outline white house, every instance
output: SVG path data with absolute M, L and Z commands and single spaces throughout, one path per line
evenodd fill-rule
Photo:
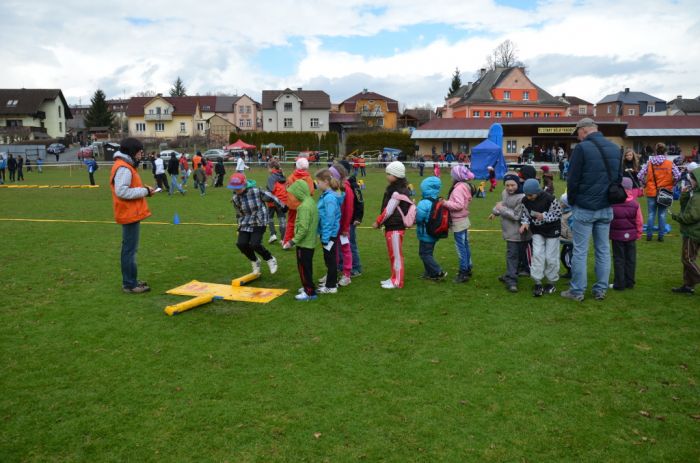
M 50 138 L 54 139 L 66 137 L 66 120 L 73 118 L 70 109 L 60 89 L 0 89 L 0 143 L 9 143 L 15 140 Z
M 284 90 L 264 90 L 262 94 L 263 130 L 269 132 L 316 132 L 320 133 L 328 131 L 329 115 L 331 105 L 329 95 L 323 91 L 311 90 L 303 90 L 299 88 L 295 91 L 288 88 Z

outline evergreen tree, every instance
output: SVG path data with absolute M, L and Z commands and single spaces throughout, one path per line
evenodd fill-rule
M 186 90 L 180 76 L 178 76 L 171 89 L 170 90 L 170 96 L 173 97 L 179 97 L 186 96 Z
M 454 73 L 452 79 L 451 85 L 448 91 L 448 97 L 451 97 L 455 95 L 455 94 L 459 89 L 462 85 L 460 72 L 458 68 L 456 68 Z
M 91 105 L 85 117 L 85 126 L 89 128 L 92 127 L 107 127 L 111 130 L 115 125 L 113 113 L 109 110 L 104 92 L 98 88 L 91 100 Z

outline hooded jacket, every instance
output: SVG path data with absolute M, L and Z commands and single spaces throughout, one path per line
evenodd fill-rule
M 423 199 L 417 204 L 416 217 L 416 228 L 418 240 L 423 242 L 434 243 L 439 240 L 427 233 L 426 226 L 429 220 L 431 210 L 434 201 L 438 200 L 440 194 L 441 184 L 440 178 L 432 176 L 425 179 L 421 182 L 420 187 Z
M 315 189 L 313 179 L 307 170 L 297 169 L 287 178 L 286 183 L 287 187 L 288 187 L 300 179 L 304 180 L 307 184 L 309 188 L 310 195 L 313 197 Z M 286 205 L 291 209 L 296 209 L 298 205 L 295 196 L 288 196 Z
M 612 205 L 613 213 L 613 219 L 610 224 L 610 230 L 609 235 L 611 240 L 616 241 L 635 241 L 641 237 L 643 232 L 643 219 L 640 207 L 636 200 L 636 196 L 631 191 L 627 191 L 627 198 L 624 203 L 616 204 Z
M 317 232 L 319 221 L 319 216 L 317 208 L 312 197 L 307 183 L 303 180 L 297 180 L 287 188 L 289 195 L 294 197 L 297 204 L 293 242 L 294 240 L 296 247 L 311 249 L 315 249 L 317 242 Z
M 527 241 L 531 238 L 531 234 L 529 230 L 520 235 L 519 229 L 521 224 L 520 221 L 524 207 L 522 203 L 525 194 L 519 193 L 510 194 L 504 189 L 502 193 L 502 208 L 498 209 L 494 207 L 492 213 L 496 216 L 501 216 L 502 233 L 504 241 L 518 242 Z
M 267 182 L 267 189 L 275 196 L 281 201 L 286 204 L 288 201 L 288 197 L 287 192 L 285 187 L 286 179 L 282 171 L 278 170 L 273 170 L 268 177 Z M 268 203 L 268 206 L 272 207 L 272 204 Z
M 322 193 L 317 205 L 319 218 L 318 231 L 322 244 L 324 245 L 337 236 L 340 227 L 341 213 L 341 206 L 343 199 L 343 195 L 330 189 L 328 189 Z
M 696 181 L 696 187 L 691 191 L 682 193 L 680 200 L 680 213 L 671 215 L 673 219 L 677 221 L 680 225 L 680 231 L 682 236 L 689 238 L 700 244 L 700 185 L 697 181 L 700 176 L 700 167 L 697 167 L 689 173 Z
M 469 186 L 466 182 L 456 182 L 448 198 L 444 203 L 450 212 L 453 223 L 462 221 L 469 216 L 469 206 L 472 199 L 471 190 Z
M 173 175 L 178 175 L 179 173 L 179 162 L 177 158 L 174 154 L 171 154 L 171 156 L 168 162 L 167 166 L 167 170 L 168 174 Z

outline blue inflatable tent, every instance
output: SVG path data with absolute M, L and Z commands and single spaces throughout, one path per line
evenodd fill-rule
M 503 155 L 501 147 L 493 142 L 487 139 L 475 147 L 471 151 L 471 169 L 478 179 L 488 179 L 488 167 L 493 166 L 496 172 L 496 176 L 499 180 L 503 178 L 507 170 L 505 159 Z

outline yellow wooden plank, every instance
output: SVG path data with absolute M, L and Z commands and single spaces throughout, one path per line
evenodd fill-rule
M 203 282 L 192 280 L 192 281 L 176 288 L 167 291 L 168 294 L 187 296 L 198 296 L 210 294 L 216 297 L 220 297 L 226 300 L 259 303 L 267 303 L 282 295 L 288 291 L 284 289 L 260 288 L 241 286 L 236 286 Z

